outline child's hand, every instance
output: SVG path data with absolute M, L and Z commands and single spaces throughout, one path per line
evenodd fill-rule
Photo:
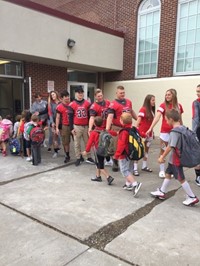
M 86 150 L 85 152 L 84 150 L 82 153 L 83 156 L 86 156 L 87 154 Z
M 162 155 L 158 158 L 158 162 L 160 163 L 164 163 L 165 161 L 165 160 Z

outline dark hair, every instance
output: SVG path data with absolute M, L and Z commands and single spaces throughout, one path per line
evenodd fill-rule
M 68 97 L 69 96 L 69 92 L 66 90 L 62 91 L 60 94 L 61 98 L 65 97 L 63 96 Z
M 143 105 L 146 109 L 146 116 L 148 120 L 152 120 L 155 114 L 155 106 L 151 106 L 151 99 L 156 96 L 149 94 L 145 97 Z
M 41 97 L 41 94 L 37 92 L 37 94 L 36 92 L 34 97 L 36 98 Z
M 181 117 L 179 111 L 175 109 L 170 109 L 172 110 L 167 110 L 165 115 L 168 119 L 172 118 L 171 119 L 175 121 L 173 122 L 176 122 L 180 121 Z
M 103 124 L 103 120 L 102 117 L 98 116 L 96 116 L 94 120 L 94 124 L 99 127 Z
M 26 113 L 24 119 L 25 122 L 30 122 L 31 118 L 32 113 L 31 115 L 30 111 L 29 111 L 27 112 Z

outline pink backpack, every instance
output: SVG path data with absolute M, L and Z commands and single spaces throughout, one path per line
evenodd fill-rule
M 3 119 L 0 123 L 0 141 L 4 141 L 9 139 L 10 137 L 10 131 L 12 124 L 12 122 L 11 121 L 7 119 Z

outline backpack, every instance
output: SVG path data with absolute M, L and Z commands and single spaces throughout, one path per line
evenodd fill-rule
M 114 140 L 110 133 L 109 133 L 106 131 L 96 131 L 99 132 L 99 141 L 98 146 L 96 150 L 96 153 L 100 156 L 105 157 L 109 156 L 113 156 L 115 152 L 114 144 Z
M 11 154 L 14 155 L 18 155 L 20 152 L 20 143 L 18 139 L 16 138 L 12 139 L 9 141 L 9 149 Z
M 128 131 L 129 135 L 128 142 L 128 154 L 125 150 L 124 152 L 127 156 L 129 160 L 139 160 L 144 157 L 145 148 L 144 147 L 144 143 L 141 136 L 140 136 L 139 132 L 136 127 L 133 127 L 129 129 L 121 129 Z
M 34 126 L 30 132 L 30 139 L 34 144 L 38 144 L 38 145 L 42 144 L 45 138 L 45 134 L 43 129 L 41 127 L 37 126 L 35 128 Z
M 182 126 L 180 127 L 174 128 L 170 131 L 175 132 L 181 134 L 181 139 L 180 158 L 181 166 L 191 168 L 196 166 L 200 164 L 200 143 L 198 138 L 195 132 L 184 126 Z
M 0 141 L 4 141 L 9 139 L 10 135 L 10 129 L 12 125 L 12 122 L 6 119 L 3 119 L 0 124 Z

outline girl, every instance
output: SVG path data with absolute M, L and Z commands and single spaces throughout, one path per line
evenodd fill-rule
M 162 117 L 162 121 L 160 133 L 160 156 L 163 154 L 168 144 L 169 138 L 169 134 L 172 128 L 172 126 L 168 125 L 168 124 L 165 118 L 165 114 L 167 110 L 174 109 L 179 111 L 181 119 L 180 123 L 182 124 L 182 119 L 181 114 L 182 116 L 183 110 L 182 105 L 178 103 L 177 97 L 177 93 L 175 89 L 169 89 L 168 91 L 167 89 L 165 96 L 165 100 L 159 107 L 152 123 L 146 133 L 149 137 L 155 125 L 157 124 L 161 117 Z M 160 167 L 159 176 L 161 178 L 165 178 L 165 165 L 164 163 L 160 163 Z
M 2 154 L 4 158 L 7 154 L 6 150 L 8 141 L 10 140 L 8 139 L 12 136 L 13 130 L 13 125 L 11 121 L 11 116 L 9 115 L 7 115 L 5 119 L 3 119 L 0 123 L 0 143 L 2 150 Z
M 142 166 L 142 170 L 148 172 L 152 172 L 152 171 L 147 165 L 147 163 L 149 148 L 153 139 L 153 131 L 150 132 L 148 136 L 146 136 L 146 131 L 148 130 L 152 123 L 155 115 L 155 96 L 150 94 L 145 97 L 143 105 L 139 111 L 138 117 L 136 122 L 136 126 L 138 129 L 141 136 L 142 137 L 146 140 L 144 140 L 145 148 L 145 155 L 143 159 Z M 139 176 L 138 169 L 138 163 L 136 160 L 134 163 L 134 168 L 133 173 L 135 176 Z

